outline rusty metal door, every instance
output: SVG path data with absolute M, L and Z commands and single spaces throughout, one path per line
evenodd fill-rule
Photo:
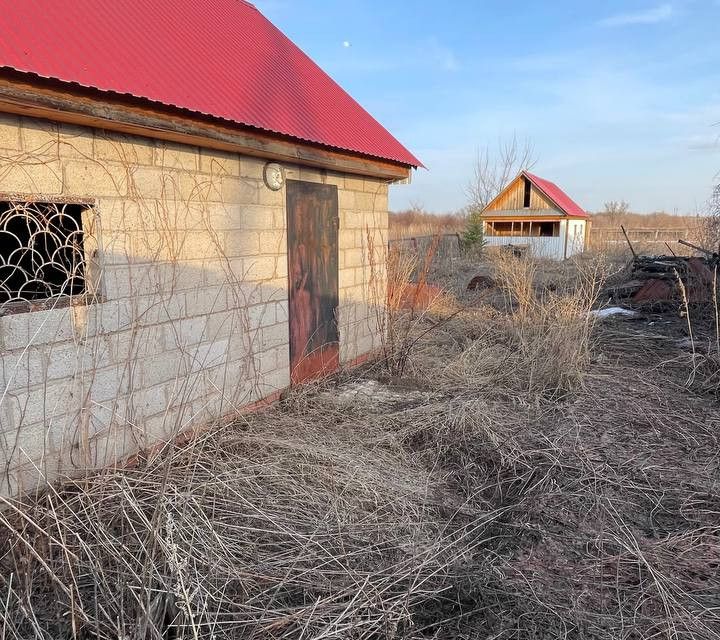
M 289 180 L 287 186 L 289 304 L 291 383 L 296 384 L 322 376 L 337 370 L 339 361 L 339 334 L 337 321 L 338 295 L 338 197 L 336 186 Z

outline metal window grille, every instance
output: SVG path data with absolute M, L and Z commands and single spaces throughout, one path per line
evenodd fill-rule
M 58 297 L 79 295 L 86 292 L 86 256 L 84 247 L 83 212 L 87 207 L 82 205 L 32 202 L 6 202 L 0 202 L 0 310 L 9 303 L 44 300 Z

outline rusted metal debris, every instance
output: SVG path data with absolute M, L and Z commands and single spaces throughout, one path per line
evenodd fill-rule
M 686 242 L 681 243 L 703 253 L 703 257 L 668 255 L 655 256 L 635 255 L 631 264 L 631 276 L 625 283 L 609 288 L 607 292 L 614 300 L 627 299 L 637 303 L 647 303 L 671 301 L 706 302 L 712 299 L 716 273 L 720 261 L 718 255 Z

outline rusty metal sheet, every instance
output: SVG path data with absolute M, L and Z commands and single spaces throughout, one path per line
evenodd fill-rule
M 660 279 L 649 279 L 633 297 L 632 300 L 636 302 L 650 302 L 671 300 L 674 289 L 665 281 Z
M 289 307 L 291 383 L 298 384 L 331 373 L 337 369 L 339 362 L 339 336 L 337 314 L 339 298 L 338 287 L 338 201 L 337 186 L 289 180 L 287 186 Z

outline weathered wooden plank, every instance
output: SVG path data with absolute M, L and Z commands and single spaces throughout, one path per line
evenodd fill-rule
M 0 112 L 4 112 L 137 135 L 202 147 L 356 174 L 381 178 L 389 181 L 406 180 L 412 168 L 396 163 L 328 149 L 321 146 L 299 142 L 280 136 L 274 136 L 245 127 L 228 125 L 179 109 L 164 107 L 124 96 L 112 97 L 107 94 L 78 87 L 71 90 L 40 79 L 31 83 L 9 72 L 0 74 Z

